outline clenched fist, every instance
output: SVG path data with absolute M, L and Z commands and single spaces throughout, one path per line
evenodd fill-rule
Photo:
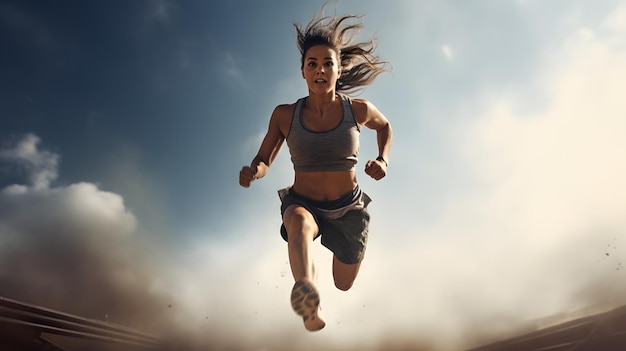
M 253 180 L 257 179 L 256 172 L 257 174 L 257 170 L 247 166 L 242 167 L 239 177 L 239 182 L 242 187 L 244 187 L 248 188 Z
M 387 172 L 387 165 L 383 161 L 375 160 L 368 160 L 365 166 L 365 173 L 369 175 L 371 177 L 376 180 L 379 180 L 385 177 Z

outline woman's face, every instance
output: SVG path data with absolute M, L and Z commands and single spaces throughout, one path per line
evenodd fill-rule
M 323 94 L 324 93 L 329 93 L 334 91 L 336 82 L 341 72 L 339 62 L 338 55 L 336 51 L 326 45 L 317 45 L 309 48 L 305 54 L 304 62 L 302 70 L 302 74 L 307 83 L 310 92 Z

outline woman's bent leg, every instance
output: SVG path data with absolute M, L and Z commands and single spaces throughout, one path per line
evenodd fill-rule
M 335 256 L 333 256 L 333 274 L 335 286 L 339 289 L 343 291 L 349 290 L 352 286 L 356 278 L 360 268 L 361 263 L 351 264 L 347 264 L 342 262 Z

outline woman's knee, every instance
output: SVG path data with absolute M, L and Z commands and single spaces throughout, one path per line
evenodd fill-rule
M 336 256 L 333 259 L 333 273 L 334 283 L 336 287 L 340 290 L 345 291 L 349 290 L 352 286 L 358 274 L 360 267 L 361 263 L 351 264 L 347 264 L 339 261 Z
M 340 277 L 342 278 L 335 277 L 334 279 L 334 283 L 337 289 L 344 291 L 348 291 L 353 285 L 354 281 L 356 277 L 355 277 L 351 279 L 347 279 L 344 277 Z
M 318 230 L 315 220 L 311 213 L 303 207 L 299 206 L 292 206 L 286 210 L 283 216 L 283 221 L 288 237 L 298 236 L 305 237 L 314 237 Z

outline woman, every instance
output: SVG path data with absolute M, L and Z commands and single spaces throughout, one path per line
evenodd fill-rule
M 252 181 L 265 176 L 286 139 L 295 171 L 294 185 L 279 191 L 282 218 L 281 235 L 287 242 L 290 265 L 295 282 L 291 296 L 293 310 L 302 317 L 307 331 L 321 330 L 326 325 L 319 313 L 320 298 L 316 286 L 316 272 L 310 249 L 314 240 L 320 235 L 322 244 L 334 253 L 332 269 L 336 287 L 344 291 L 350 289 L 358 273 L 365 251 L 368 233 L 369 214 L 367 208 L 370 198 L 358 187 L 355 169 L 359 148 L 359 131 L 365 126 L 376 131 L 379 155 L 365 164 L 365 173 L 377 181 L 386 176 L 392 137 L 391 124 L 374 105 L 365 99 L 353 99 L 339 92 L 353 91 L 371 83 L 386 67 L 374 53 L 374 42 L 351 44 L 351 34 L 363 26 L 359 24 L 346 25 L 345 21 L 360 18 L 351 14 L 339 17 L 314 17 L 305 28 L 295 24 L 301 59 L 301 73 L 306 82 L 309 94 L 295 103 L 276 106 L 271 116 L 267 133 L 256 156 L 249 165 L 240 170 L 240 186 L 249 187 Z

